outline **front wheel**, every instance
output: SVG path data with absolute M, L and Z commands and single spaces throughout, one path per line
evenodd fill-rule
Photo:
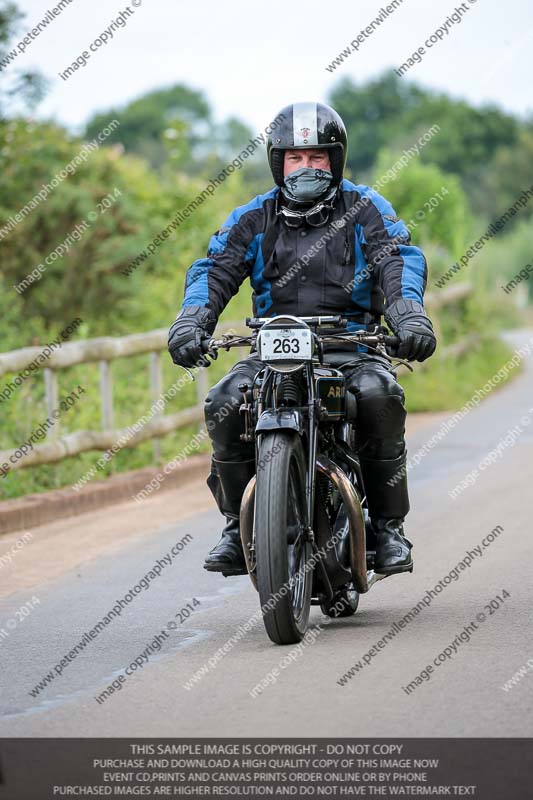
M 257 472 L 255 506 L 255 536 L 257 581 L 265 628 L 270 639 L 277 644 L 292 644 L 301 641 L 307 629 L 311 600 L 313 564 L 311 559 L 312 549 L 307 534 L 306 485 L 306 464 L 301 439 L 295 432 L 280 431 L 263 437 L 259 448 L 258 463 L 262 465 Z

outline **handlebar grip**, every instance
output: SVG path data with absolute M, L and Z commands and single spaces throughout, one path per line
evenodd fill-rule
M 395 355 L 400 344 L 400 340 L 398 336 L 392 335 L 384 335 L 384 343 L 386 348 L 389 352 L 389 355 L 393 356 Z
M 384 338 L 384 342 L 387 347 L 397 348 L 400 344 L 400 340 L 398 336 L 392 335 L 385 335 Z

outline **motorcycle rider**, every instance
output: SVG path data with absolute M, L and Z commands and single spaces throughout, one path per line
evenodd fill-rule
M 341 314 L 349 319 L 348 330 L 375 328 L 382 316 L 400 341 L 397 357 L 423 362 L 437 347 L 432 325 L 422 306 L 427 279 L 427 264 L 421 249 L 410 244 L 410 232 L 386 199 L 369 187 L 342 179 L 347 157 L 347 134 L 342 118 L 330 107 L 321 103 L 295 103 L 284 108 L 276 118 L 283 121 L 269 136 L 267 144 L 268 161 L 276 186 L 234 210 L 209 242 L 207 257 L 193 262 L 186 275 L 183 305 L 169 332 L 169 351 L 175 363 L 185 367 L 208 366 L 207 346 L 220 314 L 247 276 L 251 279 L 254 316 Z M 358 451 L 376 544 L 375 571 L 387 575 L 412 569 L 411 542 L 404 536 L 403 523 L 409 509 L 406 467 L 404 394 L 387 359 L 352 344 L 350 354 L 332 354 L 330 362 L 342 370 L 346 378 L 346 393 L 355 396 Z M 207 482 L 226 521 L 221 537 L 206 559 L 205 568 L 226 575 L 247 574 L 239 533 L 239 509 L 244 488 L 255 471 L 254 444 L 240 441 L 244 421 L 239 413 L 240 384 L 251 380 L 262 364 L 254 354 L 238 362 L 206 395 L 205 417 L 214 452 Z

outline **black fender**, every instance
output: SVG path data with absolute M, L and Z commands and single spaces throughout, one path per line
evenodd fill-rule
M 274 432 L 278 430 L 293 430 L 302 436 L 304 429 L 304 425 L 301 411 L 293 408 L 280 408 L 278 409 L 266 409 L 261 415 L 256 425 L 256 433 L 264 434 L 270 431 Z

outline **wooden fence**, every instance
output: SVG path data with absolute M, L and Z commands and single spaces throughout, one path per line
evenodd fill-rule
M 145 424 L 118 430 L 114 427 L 112 364 L 114 360 L 147 353 L 150 386 L 151 408 L 163 396 L 161 354 L 167 350 L 168 328 L 122 337 L 104 337 L 65 343 L 48 357 L 45 367 L 38 367 L 44 373 L 46 413 L 49 418 L 58 405 L 58 374 L 60 370 L 82 363 L 100 363 L 101 431 L 83 430 L 61 435 L 57 423 L 48 431 L 46 442 L 35 446 L 29 453 L 11 463 L 10 458 L 17 452 L 17 448 L 0 452 L 0 464 L 9 464 L 11 471 L 56 462 L 83 452 L 95 450 L 106 451 L 120 442 L 120 447 L 134 447 L 146 440 L 154 440 L 154 459 L 159 457 L 158 439 L 178 429 L 203 420 L 203 401 L 209 387 L 209 375 L 207 369 L 198 369 L 195 374 L 198 403 L 194 406 L 165 416 L 158 409 Z M 42 352 L 43 347 L 29 347 L 0 354 L 0 375 L 24 371 Z M 462 283 L 435 294 L 427 294 L 424 301 L 434 319 L 437 308 L 455 303 L 469 295 L 473 289 L 470 284 Z M 462 354 L 472 343 L 474 337 L 467 337 L 440 351 L 441 356 Z M 218 326 L 216 335 L 232 330 L 238 333 L 249 332 L 242 322 L 228 322 Z

